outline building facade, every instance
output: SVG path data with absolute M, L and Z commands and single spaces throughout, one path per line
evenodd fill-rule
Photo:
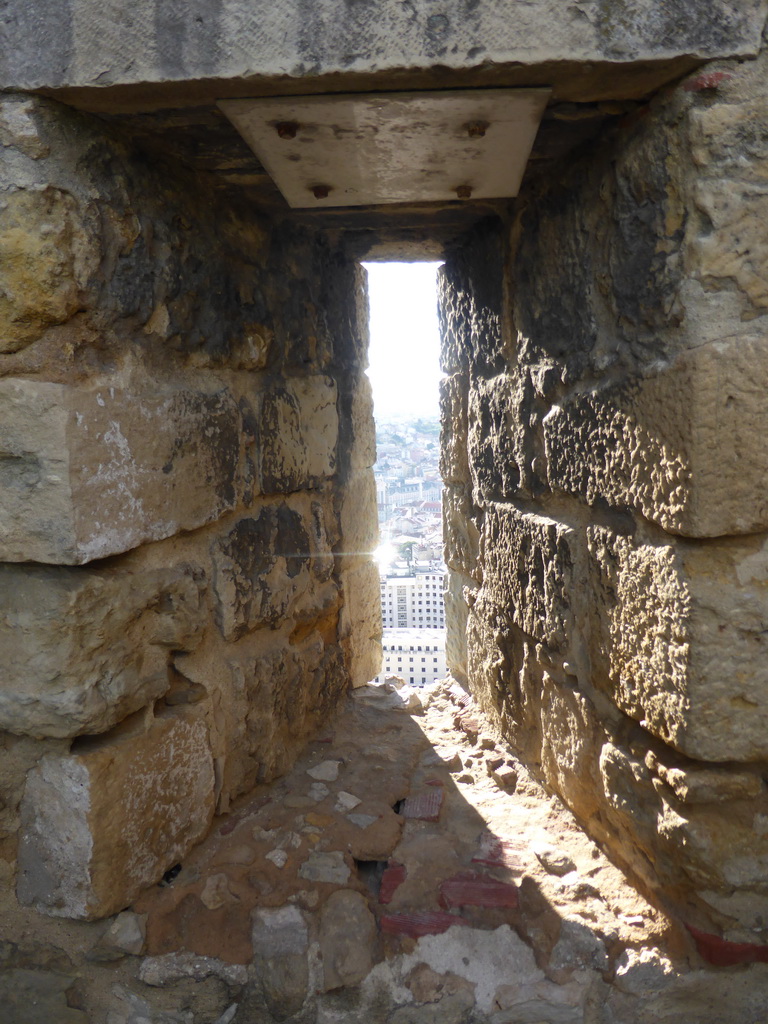
M 443 594 L 445 575 L 444 570 L 431 569 L 427 572 L 417 573 L 412 576 L 393 576 L 383 577 L 380 582 L 381 596 L 382 623 L 384 630 L 401 629 L 445 629 L 445 614 Z
M 382 682 L 389 676 L 398 676 L 410 685 L 418 687 L 429 685 L 445 677 L 446 669 L 445 631 L 441 629 L 399 629 L 385 632 L 382 642 L 383 660 L 382 671 L 375 681 Z

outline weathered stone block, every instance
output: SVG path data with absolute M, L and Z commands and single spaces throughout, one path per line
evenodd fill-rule
M 312 582 L 310 567 L 311 550 L 308 530 L 300 512 L 284 504 L 269 504 L 251 517 L 239 520 L 226 535 L 212 543 L 213 581 L 217 620 L 223 636 L 228 640 L 236 640 L 255 628 L 276 625 L 293 607 L 295 602 L 306 593 Z
M 227 390 L 195 390 L 179 385 L 136 384 L 136 388 L 67 386 L 24 379 L 0 380 L 0 558 L 7 561 L 34 561 L 75 564 L 120 553 L 142 544 L 201 526 L 233 508 L 237 497 L 235 484 L 240 450 L 238 408 Z
M 261 446 L 261 480 L 264 493 L 288 492 L 314 486 L 325 478 L 334 475 L 336 468 L 338 431 L 337 388 L 332 378 L 320 375 L 303 378 L 292 378 L 268 389 L 263 397 L 260 428 Z
M 360 470 L 369 469 L 376 463 L 376 438 L 372 392 L 370 378 L 365 374 L 360 374 L 356 379 L 351 397 L 349 423 L 344 426 L 348 430 L 351 446 L 349 458 L 350 472 L 355 473 Z
M 289 769 L 306 740 L 324 724 L 346 692 L 348 679 L 336 633 L 339 608 L 334 588 L 334 604 L 329 610 L 328 621 L 301 623 L 290 637 L 275 630 L 256 630 L 232 645 L 213 635 L 204 648 L 175 658 L 176 667 L 185 677 L 211 694 L 210 743 L 216 766 L 217 813 L 226 812 L 231 801 L 260 782 L 269 781 Z
M 572 602 L 580 579 L 575 550 L 576 532 L 564 523 L 541 516 L 523 513 L 512 506 L 492 505 L 487 508 L 484 520 L 481 544 L 484 592 L 497 607 L 506 609 L 512 621 L 528 635 L 556 650 L 564 650 L 572 633 Z
M 378 944 L 376 921 L 364 896 L 352 890 L 338 890 L 331 895 L 323 907 L 320 918 L 320 949 L 323 967 L 323 990 L 328 991 L 357 984 L 367 976 L 373 967 Z
M 766 910 L 765 864 L 768 859 L 768 833 L 761 827 L 768 804 L 764 791 L 757 797 L 731 801 L 727 806 L 720 804 L 691 805 L 679 802 L 672 789 L 660 780 L 637 753 L 611 742 L 605 742 L 600 753 L 599 764 L 606 812 L 623 833 L 624 857 L 646 876 L 651 863 L 659 880 L 672 891 L 696 893 L 723 928 L 751 930 L 752 935 L 741 935 L 741 940 L 753 941 L 764 933 L 764 920 L 760 914 Z
M 523 444 L 525 426 L 523 421 L 524 387 L 505 373 L 491 379 L 475 381 L 470 391 L 469 400 L 468 456 L 473 486 L 473 494 L 476 502 L 508 500 L 517 494 L 520 487 L 524 463 Z
M 480 547 L 480 532 L 475 521 L 475 510 L 469 497 L 464 488 L 448 486 L 443 491 L 442 513 L 443 519 L 444 556 L 447 566 L 468 576 L 480 577 L 479 551 Z
M 599 793 L 600 787 L 598 764 L 603 733 L 592 705 L 577 689 L 560 685 L 547 673 L 543 671 L 539 690 L 529 694 L 534 713 L 530 717 L 538 718 L 537 730 L 540 735 L 542 773 L 548 785 L 562 796 L 580 820 L 589 821 L 600 807 Z M 530 649 L 527 653 L 529 659 L 534 655 Z
M 74 989 L 77 979 L 57 972 L 14 968 L 5 968 L 0 977 L 0 997 L 2 1001 L 4 1024 L 87 1024 L 88 1018 L 85 1012 L 70 1006 L 68 1000 L 68 990 Z
M 307 958 L 309 939 L 307 924 L 302 913 L 296 906 L 258 909 L 254 911 L 252 937 L 255 963 L 258 967 L 258 979 L 267 1008 L 275 1020 L 284 1020 L 299 1012 L 307 997 L 309 985 L 309 974 Z
M 599 526 L 588 529 L 596 620 L 593 659 L 596 685 L 605 686 L 618 706 L 654 734 L 691 757 L 711 761 L 747 761 L 768 755 L 768 661 L 762 652 L 768 627 L 768 543 L 763 536 L 708 542 L 642 543 Z
M 449 571 L 444 596 L 446 627 L 446 662 L 449 673 L 461 684 L 465 685 L 468 681 L 467 652 L 467 630 L 470 602 L 474 602 L 477 586 L 475 581 L 453 571 Z
M 453 374 L 466 371 L 468 364 L 469 337 L 471 328 L 472 305 L 466 282 L 454 264 L 444 264 L 438 271 L 437 277 L 438 293 L 438 313 L 440 325 L 441 349 L 440 364 L 443 371 L 448 374 Z
M 129 905 L 142 888 L 155 882 L 207 833 L 214 811 L 214 773 L 205 720 L 191 708 L 150 720 L 146 725 L 142 715 L 129 720 L 110 735 L 85 741 L 68 756 L 47 755 L 29 775 L 23 800 L 17 893 L 21 902 L 53 916 L 92 919 L 109 915 Z
M 29 344 L 47 327 L 64 322 L 78 311 L 87 282 L 98 266 L 99 255 L 93 232 L 89 235 L 76 201 L 69 193 L 52 187 L 5 192 L 0 214 L 0 352 L 14 352 Z M 24 130 L 25 148 L 30 148 L 30 131 L 26 124 L 18 126 Z M 5 136 L 17 133 L 8 130 L 6 105 Z M 20 112 L 18 105 L 15 110 L 17 124 Z
M 466 484 L 470 479 L 467 446 L 468 430 L 467 411 L 469 384 L 465 374 L 455 374 L 440 381 L 441 433 L 440 474 L 446 484 Z
M 338 554 L 343 565 L 348 566 L 364 560 L 369 560 L 376 548 L 379 538 L 376 486 L 375 478 L 370 470 L 363 470 L 344 483 L 341 497 L 340 520 L 342 540 L 342 550 Z
M 343 572 L 341 576 L 344 599 L 340 620 L 340 633 L 346 653 L 352 685 L 363 686 L 377 676 L 381 668 L 381 606 L 379 574 L 374 563 L 366 563 Z
M 168 663 L 171 649 L 191 648 L 197 643 L 205 612 L 200 584 L 189 567 L 161 569 L 91 569 L 0 565 L 0 649 L 3 667 L 0 694 L 0 727 L 16 734 L 38 737 L 65 737 L 105 731 L 132 712 L 162 695 L 169 687 Z
M 717 342 L 683 353 L 672 364 L 643 377 L 570 398 L 551 410 L 544 422 L 549 482 L 553 488 L 572 493 L 591 503 L 601 498 L 617 506 L 631 505 L 667 530 L 697 538 L 755 532 L 768 526 L 768 512 L 763 485 L 768 473 L 768 452 L 761 440 L 768 426 L 764 397 L 768 384 L 768 339 L 739 337 Z

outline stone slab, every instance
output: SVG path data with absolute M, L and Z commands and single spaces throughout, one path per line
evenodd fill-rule
M 527 82 L 538 64 L 546 64 L 550 76 L 560 81 L 571 62 L 612 62 L 616 90 L 631 88 L 631 74 L 624 82 L 621 65 L 645 60 L 669 60 L 690 54 L 702 59 L 757 51 L 765 18 L 761 0 L 744 0 L 737 8 L 726 0 L 713 0 L 704 7 L 695 0 L 684 0 L 672 10 L 647 0 L 626 4 L 618 18 L 603 1 L 564 13 L 560 0 L 546 0 L 524 7 L 511 19 L 505 3 L 484 1 L 468 16 L 461 0 L 446 0 L 438 13 L 420 5 L 412 11 L 364 0 L 352 11 L 333 2 L 308 10 L 297 0 L 276 7 L 266 1 L 224 0 L 214 16 L 191 25 L 174 5 L 165 2 L 154 17 L 152 8 L 139 4 L 129 17 L 118 18 L 116 0 L 95 11 L 89 0 L 44 1 L 31 12 L 21 3 L 14 10 L 14 47 L 9 48 L 3 64 L 3 86 L 22 89 L 108 86 L 196 80 L 220 80 L 213 95 L 223 95 L 228 79 L 251 79 L 256 68 L 261 76 L 304 79 L 310 75 L 354 74 L 431 67 L 436 62 L 450 70 L 496 64 L 522 65 Z
M 768 427 L 768 413 L 764 399 L 768 383 L 768 339 L 759 335 L 716 341 L 684 353 L 671 363 L 635 379 L 568 398 L 549 412 L 543 423 L 550 487 L 576 495 L 591 504 L 600 499 L 617 506 L 631 506 L 668 531 L 696 538 L 756 532 L 768 528 L 768 507 L 763 486 L 768 473 L 768 451 L 762 441 Z
M 127 721 L 112 734 L 81 742 L 69 756 L 47 755 L 28 776 L 22 807 L 17 894 L 21 903 L 48 915 L 90 920 L 112 914 L 129 905 L 142 889 L 158 881 L 169 868 L 182 861 L 188 850 L 208 832 L 214 811 L 214 771 L 205 722 L 193 709 L 156 718 L 145 725 L 143 715 Z
M 8 564 L 0 566 L 0 653 L 2 657 L 2 686 L 0 690 L 0 727 L 15 734 L 39 737 L 69 737 L 84 733 L 101 733 L 166 692 L 170 685 L 168 665 L 171 649 L 191 649 L 197 644 L 205 613 L 201 587 L 190 567 L 147 570 L 34 567 Z
M 234 507 L 240 446 L 238 408 L 231 394 L 219 386 L 210 391 L 169 383 L 165 386 L 143 383 L 128 387 L 68 386 L 34 380 L 6 378 L 0 384 L 0 559 L 7 561 L 35 561 L 62 564 L 78 564 L 124 552 L 141 544 L 202 526 Z
M 708 542 L 646 543 L 618 535 L 603 526 L 588 529 L 596 622 L 592 653 L 596 684 L 605 688 L 623 711 L 639 721 L 643 727 L 690 757 L 707 761 L 747 761 L 764 758 L 768 753 L 768 659 L 762 652 L 768 626 L 768 543 L 764 535 Z

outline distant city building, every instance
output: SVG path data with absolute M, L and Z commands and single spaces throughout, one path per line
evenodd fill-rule
M 389 575 L 382 577 L 380 582 L 382 621 L 384 630 L 395 629 L 445 629 L 445 615 L 443 593 L 445 569 L 435 568 L 420 571 L 417 567 L 410 575 Z
M 383 682 L 387 676 L 399 676 L 408 684 L 418 687 L 429 685 L 445 677 L 446 673 L 445 644 L 445 631 L 438 629 L 405 629 L 386 631 L 382 639 L 383 659 L 382 673 L 376 677 L 375 682 Z

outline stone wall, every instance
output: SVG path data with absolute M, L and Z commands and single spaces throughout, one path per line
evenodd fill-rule
M 12 877 L 20 822 L 19 899 L 51 914 L 91 918 L 115 912 L 177 862 L 239 794 L 285 770 L 305 740 L 326 719 L 350 684 L 364 683 L 378 671 L 378 581 L 367 554 L 375 544 L 374 441 L 365 360 L 367 325 L 361 273 L 328 238 L 264 215 L 182 167 L 150 158 L 110 127 L 48 101 L 7 93 L 0 104 L 0 625 L 3 678 L 0 706 L 3 751 L 0 855 L 5 875 Z
M 273 94 L 356 90 L 373 79 L 388 89 L 455 87 L 456 76 L 472 72 L 471 84 L 514 84 L 555 86 L 557 97 L 579 100 L 643 95 L 670 77 L 670 67 L 681 60 L 688 69 L 699 60 L 756 53 L 768 10 L 765 0 L 677 0 L 664 6 L 653 0 L 601 0 L 564 6 L 561 0 L 529 0 L 511 5 L 507 0 L 412 0 L 383 6 L 375 0 L 329 0 L 317 5 L 300 0 L 200 0 L 135 0 L 128 13 L 120 0 L 104 0 L 97 10 L 86 0 L 7 0 L 0 15 L 0 83 L 15 88 L 89 90 L 88 102 L 111 104 L 110 87 L 125 89 L 118 101 L 134 102 L 133 86 L 153 83 L 185 105 L 191 97 L 258 94 L 265 87 Z
M 443 270 L 443 443 L 452 671 L 469 685 L 506 734 L 594 835 L 639 881 L 673 904 L 690 927 L 741 943 L 768 943 L 768 798 L 763 778 L 768 760 L 768 694 L 765 645 L 768 627 L 768 517 L 765 395 L 768 382 L 766 223 L 768 108 L 765 53 L 757 62 L 719 62 L 671 87 L 564 164 L 530 181 L 507 223 L 491 219 L 455 249 Z

